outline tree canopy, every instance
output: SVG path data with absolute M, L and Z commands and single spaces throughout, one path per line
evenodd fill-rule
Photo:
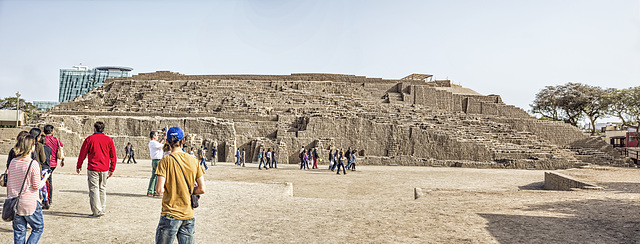
M 587 85 L 579 83 L 566 83 L 568 84 L 553 86 L 547 86 L 539 92 L 531 105 L 533 113 L 542 115 L 544 119 L 564 121 L 575 126 L 579 120 L 585 117 L 590 120 L 592 128 L 592 134 L 595 134 L 595 121 L 598 119 L 608 115 L 617 117 L 621 119 L 624 126 L 634 127 L 638 129 L 640 118 L 640 87 L 634 87 L 623 89 L 617 89 L 613 88 L 605 89 L 600 87 Z

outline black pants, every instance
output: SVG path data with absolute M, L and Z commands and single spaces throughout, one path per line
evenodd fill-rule
M 133 158 L 134 163 L 137 164 L 136 160 L 135 159 L 134 155 L 130 155 L 129 159 L 127 163 L 128 165 L 130 163 Z
M 49 205 L 50 204 L 52 203 L 52 198 L 53 188 L 52 179 L 53 171 L 57 168 L 55 167 L 50 167 L 51 171 L 51 173 L 47 181 L 48 185 Z
M 342 167 L 344 175 L 345 173 L 346 175 L 346 170 L 344 164 L 342 162 L 338 162 L 337 167 L 337 174 L 339 174 L 340 167 Z

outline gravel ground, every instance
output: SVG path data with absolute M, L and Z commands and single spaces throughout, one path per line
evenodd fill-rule
M 196 243 L 489 243 L 640 243 L 640 200 L 640 169 L 624 168 L 602 168 L 561 170 L 557 171 L 604 187 L 606 190 L 562 191 L 541 191 L 545 171 L 424 167 L 358 166 L 358 171 L 348 171 L 346 175 L 337 175 L 321 165 L 319 170 L 301 171 L 294 165 L 280 165 L 280 169 L 258 170 L 255 163 L 243 168 L 227 163 L 219 163 L 209 169 L 205 175 L 208 192 L 201 198 L 201 206 L 196 211 Z M 153 243 L 161 207 L 161 199 L 145 196 L 150 174 L 150 160 L 138 160 L 138 164 L 119 164 L 113 177 L 107 181 L 107 215 L 99 219 L 86 218 L 90 213 L 87 190 L 86 167 L 80 175 L 74 173 L 75 162 L 57 170 L 54 174 L 54 206 L 44 211 L 45 231 L 40 243 Z M 2 222 L 0 226 L 0 243 L 12 243 L 12 223 Z M 424 196 L 414 201 L 415 187 L 423 188 Z M 293 197 L 289 193 L 285 182 L 293 183 Z M 6 190 L 0 190 L 0 199 L 6 198 Z M 5 161 L 7 155 L 1 155 L 0 160 Z

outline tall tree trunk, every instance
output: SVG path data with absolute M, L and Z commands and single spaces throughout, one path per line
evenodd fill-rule
M 590 119 L 591 123 L 592 130 L 591 133 L 592 136 L 595 135 L 596 128 L 595 121 L 594 117 L 592 116 L 587 115 L 588 118 Z

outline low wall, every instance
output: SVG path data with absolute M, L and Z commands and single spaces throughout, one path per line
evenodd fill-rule
M 568 176 L 559 173 L 551 172 L 545 172 L 544 189 L 551 190 L 560 190 L 567 191 L 577 189 L 597 189 L 600 188 L 595 185 L 579 181 Z

